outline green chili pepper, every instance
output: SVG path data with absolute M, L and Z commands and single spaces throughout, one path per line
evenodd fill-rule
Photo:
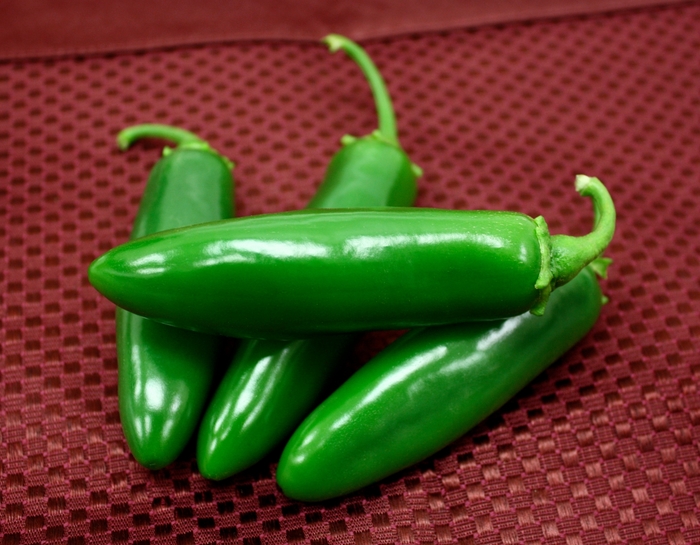
M 347 135 L 342 140 L 344 146 L 331 160 L 323 183 L 307 208 L 352 208 L 374 206 L 383 206 L 389 203 L 393 206 L 410 206 L 416 197 L 416 178 L 422 175 L 421 169 L 411 161 L 399 144 L 394 109 L 383 79 L 373 62 L 361 47 L 343 36 L 331 34 L 324 39 L 332 52 L 343 50 L 359 65 L 370 85 L 377 109 L 379 128 L 369 135 L 359 138 Z
M 420 329 L 409 332 L 365 365 L 309 415 L 286 444 L 277 469 L 277 480 L 286 496 L 297 500 L 318 501 L 350 493 L 422 460 L 455 440 L 500 407 L 584 336 L 597 320 L 603 298 L 594 273 L 589 267 L 568 284 L 553 294 L 546 314 L 541 318 L 528 313 L 499 322 L 479 322 Z M 599 268 L 605 269 L 607 263 L 600 259 Z
M 116 313 L 120 416 L 127 442 L 136 460 L 147 468 L 156 469 L 168 465 L 179 455 L 193 432 L 200 417 L 210 388 L 220 340 L 215 336 L 176 329 L 141 317 L 118 308 Z M 118 135 L 119 148 L 125 149 L 138 138 L 147 137 L 163 138 L 176 142 L 179 146 L 173 150 L 166 148 L 163 158 L 157 162 L 149 177 L 131 235 L 133 239 L 164 230 L 231 217 L 233 213 L 231 162 L 214 151 L 201 139 L 187 131 L 169 126 L 145 124 L 126 129 Z
M 290 434 L 315 405 L 336 372 L 338 362 L 354 339 L 353 334 L 292 341 L 243 340 L 200 425 L 197 450 L 198 465 L 202 475 L 211 479 L 221 479 L 237 473 L 258 461 Z M 368 136 L 347 142 L 333 158 L 322 184 L 308 208 L 339 208 L 357 206 L 411 206 L 416 193 L 415 169 L 399 146 L 393 107 L 386 87 L 376 67 L 360 47 L 339 35 L 325 38 L 332 50 L 343 49 L 358 63 L 369 81 L 377 107 L 379 130 Z
M 357 210 L 314 210 L 236 219 L 160 233 L 119 246 L 93 262 L 88 273 L 91 282 L 104 296 L 130 311 L 181 327 L 242 337 L 267 338 L 304 338 L 315 334 L 380 329 L 400 329 L 473 320 L 506 318 L 527 311 L 542 313 L 551 290 L 567 282 L 604 251 L 615 231 L 615 209 L 610 195 L 599 180 L 580 175 L 575 185 L 581 194 L 592 198 L 596 215 L 594 230 L 584 237 L 550 236 L 544 219 L 511 212 L 470 211 L 400 208 Z

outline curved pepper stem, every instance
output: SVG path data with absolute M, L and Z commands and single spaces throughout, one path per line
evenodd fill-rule
M 325 37 L 322 41 L 328 45 L 331 52 L 335 52 L 342 49 L 347 55 L 357 63 L 368 81 L 375 101 L 377 112 L 379 129 L 373 134 L 391 143 L 398 145 L 398 136 L 394 109 L 385 83 L 375 64 L 367 54 L 358 44 L 343 36 L 335 34 L 331 34 Z
M 141 124 L 124 129 L 118 134 L 117 139 L 118 146 L 122 150 L 128 149 L 133 142 L 142 138 L 155 138 L 169 140 L 179 145 L 184 145 L 194 143 L 203 144 L 207 144 L 205 141 L 193 133 L 183 129 L 161 124 Z
M 616 212 L 611 196 L 603 184 L 596 178 L 578 174 L 576 178 L 576 188 L 579 193 L 592 199 L 595 216 L 593 230 L 587 235 L 580 237 L 574 237 L 563 235 L 552 236 L 552 270 L 555 287 L 561 286 L 575 277 L 587 264 L 592 262 L 602 255 L 614 235 L 616 220 Z
M 162 124 L 141 124 L 124 129 L 117 135 L 117 142 L 119 149 L 124 150 L 128 149 L 136 140 L 143 138 L 155 138 L 169 140 L 173 142 L 181 149 L 193 149 L 211 152 L 219 156 L 227 165 L 231 169 L 235 166 L 230 160 L 209 146 L 207 142 L 191 132 L 180 128 Z M 167 156 L 171 154 L 173 150 L 167 146 L 163 151 L 163 155 Z
M 540 244 L 542 259 L 540 274 L 535 285 L 536 289 L 540 290 L 540 295 L 536 304 L 530 311 L 534 314 L 540 315 L 544 313 L 547 301 L 552 290 L 569 282 L 586 266 L 591 263 L 598 274 L 603 277 L 611 260 L 601 257 L 614 235 L 616 219 L 616 212 L 611 196 L 603 184 L 596 178 L 577 174 L 575 187 L 579 193 L 592 199 L 594 210 L 594 228 L 589 234 L 579 237 L 560 235 L 550 236 L 546 223 L 542 217 L 535 218 L 536 231 Z

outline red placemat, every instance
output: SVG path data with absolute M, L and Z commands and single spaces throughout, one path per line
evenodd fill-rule
M 592 333 L 499 412 L 436 456 L 356 494 L 320 504 L 301 504 L 286 499 L 275 485 L 275 454 L 253 469 L 220 484 L 200 477 L 191 450 L 168 469 L 150 473 L 131 458 L 119 424 L 113 306 L 93 290 L 86 280 L 86 266 L 103 251 L 126 240 L 147 175 L 159 154 L 161 143 L 144 141 L 125 153 L 117 152 L 113 136 L 126 125 L 150 120 L 176 124 L 198 132 L 237 163 L 237 207 L 241 215 L 300 208 L 312 194 L 342 133 L 368 133 L 375 125 L 372 97 L 356 67 L 341 55 L 332 56 L 317 44 L 268 42 L 180 48 L 164 51 L 0 64 L 0 293 L 2 310 L 0 448 L 2 478 L 0 528 L 3 544 L 81 543 L 417 543 L 700 544 L 700 399 L 699 395 L 700 275 L 700 146 L 700 5 L 686 6 L 411 36 L 365 43 L 394 94 L 404 146 L 423 170 L 418 206 L 505 209 L 545 215 L 554 233 L 584 234 L 592 222 L 589 205 L 573 193 L 573 176 L 580 172 L 599 176 L 610 188 L 619 210 L 618 232 L 608 254 L 616 261 L 603 288 L 611 299 Z M 362 364 L 392 337 L 380 333 L 366 335 L 351 357 L 350 367 Z

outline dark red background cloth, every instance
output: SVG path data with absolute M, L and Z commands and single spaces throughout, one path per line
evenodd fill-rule
M 197 132 L 235 161 L 239 215 L 297 209 L 311 197 L 342 134 L 367 134 L 376 124 L 371 96 L 356 66 L 341 54 L 331 55 L 319 44 L 270 41 L 182 47 L 156 51 L 0 63 L 0 382 L 0 532 L 3 544 L 211 543 L 272 544 L 437 543 L 482 544 L 549 543 L 566 545 L 700 543 L 700 398 L 698 394 L 700 317 L 700 4 L 414 35 L 364 42 L 385 76 L 395 100 L 402 142 L 424 171 L 417 205 L 466 209 L 506 209 L 545 215 L 554 233 L 582 234 L 590 230 L 590 203 L 574 194 L 574 174 L 598 175 L 609 187 L 619 211 L 618 231 L 607 255 L 616 260 L 603 287 L 610 299 L 591 333 L 494 416 L 430 459 L 355 494 L 320 504 L 301 504 L 283 497 L 275 482 L 276 454 L 239 476 L 218 484 L 199 476 L 191 449 L 166 470 L 151 472 L 138 465 L 128 451 L 119 421 L 113 307 L 88 284 L 85 271 L 91 260 L 127 238 L 149 170 L 158 158 L 162 143 L 147 140 L 119 153 L 113 138 L 126 125 L 152 121 L 175 124 Z M 349 354 L 349 369 L 362 364 L 394 335 L 372 332 Z
M 492 23 L 597 12 L 659 4 L 679 3 L 684 0 L 430 0 L 374 0 L 370 2 L 353 0 L 214 0 L 72 0 L 67 2 L 52 0 L 2 0 L 0 32 L 0 58 L 22 58 L 81 53 L 110 52 L 190 44 L 200 44 L 238 40 L 316 40 L 331 32 L 346 35 L 356 40 L 419 32 L 451 29 Z

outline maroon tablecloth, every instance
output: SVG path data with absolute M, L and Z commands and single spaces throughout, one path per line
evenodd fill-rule
M 236 162 L 237 206 L 240 216 L 300 208 L 313 193 L 342 134 L 363 134 L 373 129 L 376 118 L 367 86 L 353 63 L 315 43 L 267 41 L 181 47 L 143 52 L 3 62 L 0 66 L 0 392 L 1 543 L 131 543 L 354 544 L 385 543 L 532 544 L 700 544 L 700 397 L 698 393 L 700 326 L 700 4 L 685 5 L 386 38 L 363 43 L 382 70 L 394 97 L 403 144 L 423 170 L 418 206 L 505 209 L 545 215 L 554 233 L 582 234 L 591 227 L 591 206 L 572 191 L 576 172 L 599 176 L 610 188 L 619 211 L 618 231 L 608 253 L 615 262 L 603 287 L 610 300 L 590 334 L 500 411 L 436 456 L 358 493 L 322 504 L 301 504 L 283 497 L 274 480 L 277 452 L 251 470 L 219 484 L 200 477 L 191 449 L 167 469 L 152 473 L 137 464 L 128 451 L 119 421 L 113 307 L 88 284 L 85 270 L 93 258 L 127 238 L 147 174 L 158 157 L 162 143 L 146 140 L 124 154 L 113 143 L 117 131 L 129 124 L 154 121 L 177 124 L 197 132 Z M 372 332 L 350 354 L 348 366 L 359 366 L 395 335 Z

